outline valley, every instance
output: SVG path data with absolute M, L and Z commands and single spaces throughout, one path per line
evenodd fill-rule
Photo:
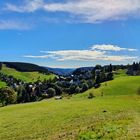
M 62 100 L 55 100 L 55 98 L 47 99 L 38 102 L 22 104 L 12 105 L 5 107 L 0 108 L 0 115 L 1 113 L 0 122 L 0 140 L 23 140 L 27 139 L 34 140 L 71 140 L 108 139 L 116 139 L 114 140 L 123 139 L 133 139 L 138 140 L 140 137 L 140 117 L 140 97 L 138 91 L 140 80 L 140 76 L 129 76 L 125 75 L 125 71 L 119 70 L 115 76 L 115 79 L 111 81 L 103 82 L 100 87 L 96 89 L 92 88 L 88 90 L 83 93 L 64 96 Z M 87 98 L 91 92 L 94 96 L 92 99 Z

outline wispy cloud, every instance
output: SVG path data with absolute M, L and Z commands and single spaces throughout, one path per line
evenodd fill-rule
M 94 45 L 90 48 L 93 50 L 97 50 L 108 51 L 137 51 L 137 49 L 127 48 L 122 48 L 118 46 L 114 45 L 108 45 L 102 44 L 104 45 Z
M 54 51 L 42 51 L 42 53 L 46 54 L 44 55 L 37 56 L 31 55 L 26 55 L 23 57 L 32 58 L 41 58 L 46 59 L 50 58 L 55 59 L 58 61 L 70 61 L 68 60 L 73 61 L 95 61 L 99 60 L 104 61 L 113 61 L 117 62 L 128 61 L 133 61 L 137 59 L 139 58 L 137 56 L 119 55 L 108 55 L 108 51 L 113 51 L 111 50 L 117 51 L 115 50 L 119 51 L 123 50 L 132 51 L 132 50 L 111 45 L 109 45 L 113 47 L 111 49 L 111 47 L 107 49 L 107 47 L 103 48 L 101 47 L 104 46 L 110 46 L 108 45 L 100 45 L 100 48 L 99 45 L 94 45 L 94 50 L 93 48 L 88 50 L 70 50 Z M 95 47 L 95 46 L 97 46 L 99 47 Z M 98 50 L 95 50 L 96 49 Z
M 24 0 L 26 1 L 22 1 L 22 5 L 18 6 L 20 5 L 17 6 L 17 5 L 10 4 L 12 3 L 7 3 L 5 4 L 5 8 L 3 9 L 16 12 L 24 13 L 22 12 L 33 12 L 37 10 L 42 9 L 44 4 L 43 0 Z
M 49 58 L 49 56 L 47 55 L 33 56 L 35 55 L 26 55 L 23 57 L 32 58 L 40 58 L 44 59 L 45 58 Z
M 24 23 L 18 21 L 8 20 L 0 20 L 0 30 L 14 30 L 12 29 L 20 30 L 26 30 L 30 28 L 30 26 Z
M 34 12 L 38 10 L 43 10 L 49 12 L 63 12 L 68 13 L 77 19 L 77 17 L 82 22 L 92 23 L 105 21 L 108 20 L 117 20 L 129 18 L 130 16 L 133 17 L 135 16 L 140 17 L 140 0 L 69 0 L 65 2 L 54 2 L 48 3 L 43 0 L 26 0 L 20 5 L 21 6 L 8 3 L 6 4 L 5 9 L 10 11 L 17 12 Z

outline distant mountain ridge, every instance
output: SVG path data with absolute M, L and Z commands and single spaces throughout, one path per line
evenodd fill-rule
M 66 76 L 69 75 L 79 72 L 79 73 L 83 72 L 83 73 L 87 71 L 90 71 L 94 69 L 94 67 L 89 67 L 73 68 L 56 68 L 46 67 L 40 66 L 36 64 L 29 63 L 23 62 L 0 62 L 1 63 L 6 65 L 7 67 L 16 69 L 17 70 L 23 72 L 32 72 L 36 71 L 44 73 L 54 73 L 54 74 Z
M 40 66 L 36 64 L 29 63 L 23 62 L 0 62 L 1 63 L 6 65 L 7 67 L 16 69 L 17 70 L 23 72 L 32 72 L 36 71 L 44 73 L 53 73 L 59 75 L 65 76 L 77 73 L 80 72 L 78 73 L 83 73 L 89 71 L 91 71 L 95 68 L 93 67 L 88 67 L 72 68 L 55 68 Z
M 45 67 L 47 69 L 51 72 L 58 75 L 63 75 L 64 76 L 72 74 L 75 69 L 73 68 L 57 68 Z
M 79 73 L 84 73 L 88 71 L 91 71 L 95 68 L 93 67 L 87 67 L 73 68 L 56 68 L 44 67 L 46 68 L 51 72 L 55 73 L 54 74 L 66 76 L 69 75 L 73 74 L 72 75 L 77 73 L 81 74 Z

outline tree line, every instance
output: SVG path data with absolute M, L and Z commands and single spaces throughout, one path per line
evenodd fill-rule
M 127 74 L 130 75 L 134 76 L 139 75 L 140 75 L 140 62 L 133 62 L 133 64 L 132 65 L 128 65 L 128 67 Z

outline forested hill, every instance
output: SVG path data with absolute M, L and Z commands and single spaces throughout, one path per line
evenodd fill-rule
M 39 66 L 35 64 L 20 62 L 0 62 L 1 64 L 5 64 L 7 67 L 16 69 L 17 71 L 26 72 L 33 72 L 37 71 L 43 73 L 48 74 L 49 72 L 46 68 Z

